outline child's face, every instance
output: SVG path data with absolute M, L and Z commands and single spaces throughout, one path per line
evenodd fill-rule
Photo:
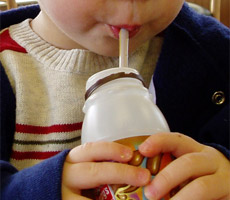
M 59 35 L 58 42 L 59 47 L 67 49 L 75 48 L 86 49 L 102 55 L 111 56 L 117 56 L 119 49 L 118 35 L 117 34 L 120 27 L 127 27 L 130 31 L 130 51 L 133 51 L 143 43 L 151 38 L 166 28 L 174 19 L 182 7 L 184 0 L 104 0 L 41 0 L 39 1 L 42 11 L 43 19 L 50 22 L 48 29 L 50 34 L 47 38 L 43 35 L 44 39 L 48 39 L 53 35 Z M 55 44 L 55 40 L 51 42 Z

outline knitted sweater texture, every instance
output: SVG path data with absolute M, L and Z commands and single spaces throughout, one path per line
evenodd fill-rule
M 93 74 L 104 69 L 118 66 L 118 57 L 113 58 L 109 57 L 101 56 L 89 51 L 80 49 L 66 50 L 59 49 L 46 42 L 33 32 L 29 24 L 30 20 L 26 20 L 21 23 L 4 30 L 1 35 L 2 39 L 0 58 L 10 82 L 16 97 L 16 124 L 13 147 L 10 162 L 19 170 L 32 166 L 66 149 L 70 149 L 80 144 L 80 138 L 83 115 L 82 109 L 84 102 L 84 97 L 86 80 Z M 157 37 L 150 42 L 147 42 L 130 55 L 129 63 L 131 67 L 137 69 L 141 73 L 148 84 L 153 73 L 160 50 L 163 38 Z M 15 43 L 10 47 L 8 43 Z

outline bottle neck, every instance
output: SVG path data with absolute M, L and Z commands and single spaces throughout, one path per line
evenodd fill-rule
M 124 72 L 120 72 L 118 73 L 112 74 L 101 79 L 100 79 L 97 81 L 86 91 L 85 96 L 85 100 L 87 100 L 90 96 L 96 89 L 109 82 L 113 80 L 115 80 L 121 78 L 131 78 L 138 79 L 143 85 L 143 86 L 147 88 L 142 77 L 141 76 L 141 75 L 133 73 L 128 73 L 128 74 Z

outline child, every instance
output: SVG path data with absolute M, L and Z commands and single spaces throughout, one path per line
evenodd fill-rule
M 230 166 L 229 161 L 229 115 L 228 111 L 229 83 L 229 29 L 210 17 L 202 16 L 191 10 L 183 0 L 150 0 L 146 1 L 136 0 L 72 0 L 64 1 L 39 0 L 39 6 L 25 7 L 1 13 L 2 26 L 0 51 L 1 69 L 1 199 L 86 199 L 85 192 L 102 184 L 128 184 L 136 186 L 145 186 L 145 193 L 148 199 L 159 199 L 178 185 L 189 180 L 188 184 L 179 191 L 172 199 L 229 199 Z M 170 152 L 177 158 L 150 181 L 150 174 L 147 169 L 140 169 L 126 164 L 132 157 L 132 151 L 124 146 L 109 142 L 99 142 L 80 145 L 80 134 L 83 118 L 82 107 L 84 103 L 85 83 L 89 76 L 101 70 L 118 66 L 118 33 L 120 28 L 126 28 L 130 34 L 130 45 L 129 66 L 138 70 L 149 85 L 155 86 L 156 102 L 168 121 L 171 131 L 181 133 L 162 133 L 153 135 L 140 145 L 139 150 L 144 156 L 153 156 L 161 152 Z M 113 160 L 118 162 L 106 162 L 106 160 Z

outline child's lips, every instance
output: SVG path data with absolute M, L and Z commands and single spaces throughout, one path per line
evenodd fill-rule
M 135 36 L 139 31 L 141 27 L 140 25 L 119 25 L 115 26 L 113 25 L 109 25 L 110 28 L 112 32 L 116 39 L 117 38 L 118 40 L 119 36 L 120 29 L 124 28 L 125 29 L 129 31 L 129 38 L 131 38 Z

